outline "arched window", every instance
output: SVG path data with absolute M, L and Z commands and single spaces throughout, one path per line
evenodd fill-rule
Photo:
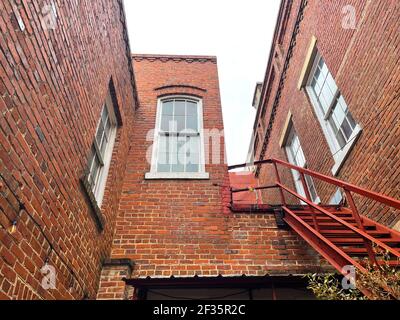
M 159 99 L 158 104 L 156 126 L 152 159 L 151 172 L 145 176 L 149 179 L 205 179 L 209 177 L 205 172 L 204 157 L 203 126 L 202 100 L 197 98 L 182 96 L 172 96 Z

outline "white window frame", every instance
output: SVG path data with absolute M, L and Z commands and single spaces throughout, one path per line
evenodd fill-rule
M 338 188 L 335 192 L 333 196 L 332 195 L 330 202 L 328 202 L 332 205 L 339 205 L 343 200 L 343 196 L 342 192 L 340 188 Z
M 335 164 L 332 169 L 332 174 L 336 176 L 339 172 L 349 154 L 353 148 L 359 137 L 362 131 L 361 125 L 357 124 L 350 137 L 344 147 L 341 147 L 338 142 L 334 132 L 327 118 L 327 114 L 331 111 L 332 105 L 325 115 L 321 109 L 320 104 L 317 98 L 311 85 L 318 63 L 321 57 L 320 53 L 316 52 L 314 59 L 310 61 L 313 65 L 310 71 L 306 85 L 306 91 L 309 96 L 315 112 L 319 121 L 333 157 L 335 162 Z M 338 89 L 335 95 L 336 97 L 340 94 L 340 90 Z
M 147 180 L 161 180 L 165 179 L 168 180 L 206 180 L 210 178 L 209 173 L 206 172 L 205 167 L 205 153 L 204 132 L 203 103 L 202 99 L 188 95 L 168 95 L 158 99 L 157 104 L 156 122 L 155 126 L 153 142 L 153 146 L 150 172 L 146 173 L 145 178 Z M 162 110 L 163 102 L 167 100 L 172 100 L 177 99 L 190 100 L 197 103 L 198 111 L 198 125 L 200 136 L 200 154 L 199 172 L 157 172 L 158 162 L 158 154 L 161 125 Z
M 297 136 L 299 143 L 299 147 L 301 152 L 302 152 L 305 163 L 302 167 L 307 169 L 307 161 L 303 149 L 302 150 L 300 139 L 291 122 L 287 128 L 286 138 L 285 141 L 284 146 L 289 162 L 294 165 L 299 166 L 293 156 L 291 148 L 289 144 L 292 140 L 294 136 Z M 297 181 L 296 174 L 301 174 L 293 169 L 292 174 L 295 186 L 298 193 L 304 197 L 306 197 L 306 194 L 303 185 L 301 181 Z M 317 204 L 321 203 L 320 197 L 318 196 L 318 192 L 311 176 L 310 178 L 312 183 L 314 187 L 316 194 L 316 198 L 311 200 Z M 305 174 L 306 185 L 310 190 L 309 182 Z M 310 196 L 312 195 L 309 189 Z M 303 205 L 304 203 L 301 201 Z
M 103 202 L 106 185 L 110 167 L 112 159 L 113 150 L 114 148 L 117 130 L 117 122 L 115 114 L 114 108 L 110 94 L 109 94 L 104 105 L 101 110 L 100 116 L 96 130 L 96 133 L 92 147 L 94 147 L 98 156 L 101 160 L 101 166 L 97 175 L 93 186 L 89 180 L 89 176 L 87 177 L 87 181 L 95 198 L 98 207 L 101 208 Z M 110 121 L 111 126 L 107 144 L 106 148 L 104 152 L 104 156 L 102 156 L 96 139 L 98 131 L 100 127 L 103 112 L 104 108 L 107 108 L 108 114 Z M 92 158 L 91 157 L 88 170 L 90 175 Z

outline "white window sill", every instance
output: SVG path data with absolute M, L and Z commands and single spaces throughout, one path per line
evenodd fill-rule
M 332 169 L 332 174 L 336 177 L 339 173 L 350 153 L 354 147 L 362 131 L 362 129 L 358 124 L 353 134 L 353 136 L 351 142 L 346 145 L 336 156 L 335 159 L 335 164 L 333 168 Z
M 209 173 L 167 173 L 149 172 L 151 173 L 146 173 L 145 178 L 147 180 L 206 180 L 210 179 Z

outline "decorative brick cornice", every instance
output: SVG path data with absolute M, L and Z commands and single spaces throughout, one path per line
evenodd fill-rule
M 123 37 L 125 44 L 126 53 L 128 61 L 128 69 L 130 73 L 131 83 L 133 91 L 133 95 L 135 100 L 135 107 L 138 108 L 140 104 L 137 92 L 136 81 L 132 63 L 131 51 L 129 38 L 126 21 L 126 17 L 124 5 L 122 0 L 118 0 L 118 3 L 120 11 L 120 19 L 123 29 Z
M 283 69 L 281 75 L 281 76 L 272 109 L 271 110 L 271 114 L 268 125 L 266 129 L 262 148 L 259 159 L 256 160 L 263 160 L 265 156 L 270 139 L 270 137 L 275 119 L 277 110 L 280 100 L 283 88 L 285 84 L 286 74 L 289 67 L 290 61 L 293 55 L 293 51 L 296 45 L 296 40 L 300 29 L 300 25 L 304 17 L 304 11 L 308 3 L 308 0 L 302 0 L 300 5 L 292 35 L 289 47 L 287 51 Z M 260 172 L 261 167 L 257 167 L 256 176 L 258 176 Z M 275 48 L 275 46 L 272 47 Z
M 152 62 L 158 61 L 165 62 L 170 62 L 172 61 L 177 63 L 181 62 L 192 63 L 206 63 L 210 62 L 216 64 L 217 62 L 217 57 L 215 56 L 210 56 L 188 55 L 173 55 L 151 54 L 133 54 L 132 59 L 139 62 L 144 60 Z

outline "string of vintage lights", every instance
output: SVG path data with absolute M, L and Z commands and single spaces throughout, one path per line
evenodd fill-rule
M 54 253 L 59 259 L 66 268 L 72 277 L 70 282 L 68 286 L 71 295 L 74 287 L 74 280 L 78 284 L 82 291 L 84 295 L 82 299 L 87 299 L 88 295 L 87 291 L 84 286 L 78 278 L 72 268 L 60 254 L 56 249 L 39 222 L 35 218 L 32 214 L 28 212 L 25 205 L 13 191 L 6 179 L 4 177 L 2 173 L 0 173 L 1 178 L 7 187 L 18 203 L 19 206 L 17 215 L 11 223 L 11 227 L 7 228 L 7 232 L 11 235 L 16 234 L 17 230 L 18 223 L 21 218 L 23 211 L 27 216 L 31 220 L 41 233 L 48 244 L 50 249 L 48 253 L 44 262 L 44 266 L 47 266 L 49 264 L 51 256 Z

